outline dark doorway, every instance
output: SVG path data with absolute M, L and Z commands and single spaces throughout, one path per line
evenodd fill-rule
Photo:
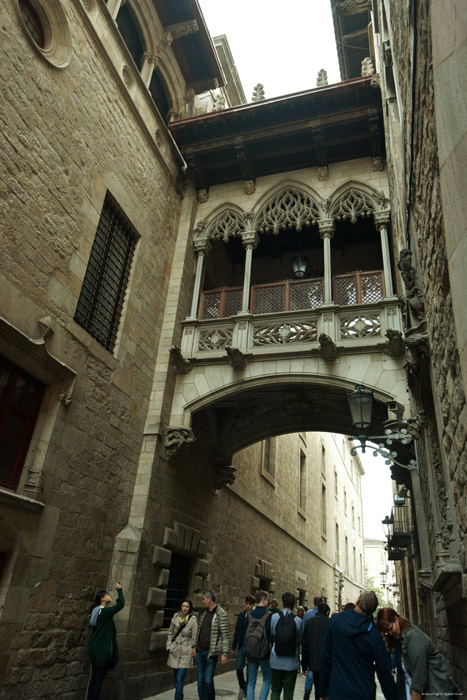
M 174 553 L 172 555 L 167 593 L 166 604 L 164 615 L 163 627 L 168 628 L 174 614 L 178 611 L 183 600 L 187 596 L 193 558 L 180 554 Z

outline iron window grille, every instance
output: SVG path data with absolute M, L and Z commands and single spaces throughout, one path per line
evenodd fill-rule
M 45 389 L 43 384 L 2 357 L 0 357 L 0 486 L 15 489 L 18 484 L 37 418 Z
M 110 352 L 114 349 L 136 244 L 136 236 L 123 216 L 109 196 L 107 196 L 103 206 L 74 318 L 76 322 L 86 330 L 102 345 Z

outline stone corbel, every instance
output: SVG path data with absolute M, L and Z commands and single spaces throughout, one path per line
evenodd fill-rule
M 40 329 L 41 333 L 40 332 L 40 336 L 44 341 L 48 337 L 54 334 L 54 324 L 52 319 L 49 315 L 38 320 L 38 325 Z
M 207 202 L 209 197 L 209 193 L 208 189 L 201 189 L 197 191 L 197 200 L 199 203 L 203 203 Z
M 230 465 L 224 465 L 219 462 L 217 459 L 213 467 L 213 486 L 215 490 L 221 489 L 227 485 L 232 485 L 235 480 L 235 476 L 236 468 Z
M 248 365 L 248 360 L 246 355 L 242 351 L 237 348 L 233 348 L 229 346 L 225 347 L 231 365 L 234 370 L 244 370 Z
M 388 329 L 385 335 L 388 339 L 388 340 L 385 346 L 385 352 L 393 357 L 398 357 L 403 355 L 405 351 L 405 344 L 401 332 L 397 330 L 392 329 Z
M 245 194 L 250 195 L 254 194 L 255 192 L 255 181 L 256 180 L 252 179 L 250 180 L 246 180 L 244 183 L 244 188 Z
M 169 48 L 173 42 L 181 37 L 193 34 L 198 31 L 198 25 L 196 20 L 192 20 L 187 22 L 183 22 L 167 26 L 164 30 L 161 44 Z
M 169 370 L 177 374 L 185 375 L 193 369 L 193 365 L 191 361 L 183 357 L 181 350 L 179 346 L 172 346 L 170 349 Z
M 167 428 L 164 442 L 167 454 L 169 459 L 173 457 L 179 451 L 186 448 L 196 440 L 195 434 L 191 428 L 184 426 L 174 426 Z
M 321 333 L 318 339 L 319 341 L 319 351 L 320 355 L 325 362 L 333 362 L 336 360 L 338 352 L 337 347 L 333 340 L 327 334 Z

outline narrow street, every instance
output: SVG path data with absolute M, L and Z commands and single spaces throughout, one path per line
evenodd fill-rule
M 237 699 L 238 689 L 237 679 L 235 670 L 215 676 L 215 680 L 216 696 L 220 698 L 228 698 L 232 700 Z M 184 700 L 198 700 L 197 682 L 185 684 L 184 693 Z M 304 691 L 305 678 L 301 672 L 297 678 L 294 696 L 294 700 L 302 700 Z M 173 700 L 175 690 L 171 689 L 164 692 L 145 699 L 148 700 Z M 258 698 L 261 687 L 261 674 L 259 671 L 255 697 Z M 377 688 L 376 700 L 384 700 L 384 697 L 378 685 Z M 311 694 L 314 700 L 314 687 Z

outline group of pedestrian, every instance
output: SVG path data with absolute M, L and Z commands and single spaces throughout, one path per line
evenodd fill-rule
M 282 609 L 275 599 L 270 603 L 267 591 L 259 591 L 255 598 L 246 595 L 244 608 L 237 617 L 232 649 L 236 652 L 236 670 L 239 687 L 238 699 L 254 700 L 258 669 L 262 671 L 262 685 L 258 700 L 266 700 L 270 690 L 272 700 L 292 700 L 300 664 L 306 677 L 304 700 L 309 700 L 314 683 L 316 700 L 374 700 L 376 696 L 375 671 L 386 700 L 431 700 L 441 695 L 448 699 L 457 697 L 456 688 L 443 657 L 435 648 L 428 636 L 391 608 L 380 608 L 375 621 L 373 615 L 379 602 L 373 591 L 363 591 L 354 605 L 348 602 L 343 612 L 330 617 L 330 607 L 316 596 L 313 609 L 294 612 L 295 595 L 289 592 L 282 594 Z M 182 700 L 186 673 L 196 659 L 199 700 L 215 700 L 214 675 L 219 657 L 222 666 L 228 661 L 229 635 L 227 613 L 218 605 L 214 591 L 206 590 L 202 597 L 204 611 L 198 623 L 193 611 L 193 602 L 187 597 L 171 620 L 167 638 L 168 666 L 174 670 L 175 700 Z M 117 599 L 115 606 L 110 606 L 112 599 L 107 591 L 98 591 L 91 615 L 89 649 L 92 665 L 92 673 L 87 696 L 88 700 L 98 700 L 107 671 L 115 667 L 118 655 L 114 617 L 125 605 L 121 584 L 116 583 Z M 393 678 L 391 660 L 397 671 L 397 684 Z

